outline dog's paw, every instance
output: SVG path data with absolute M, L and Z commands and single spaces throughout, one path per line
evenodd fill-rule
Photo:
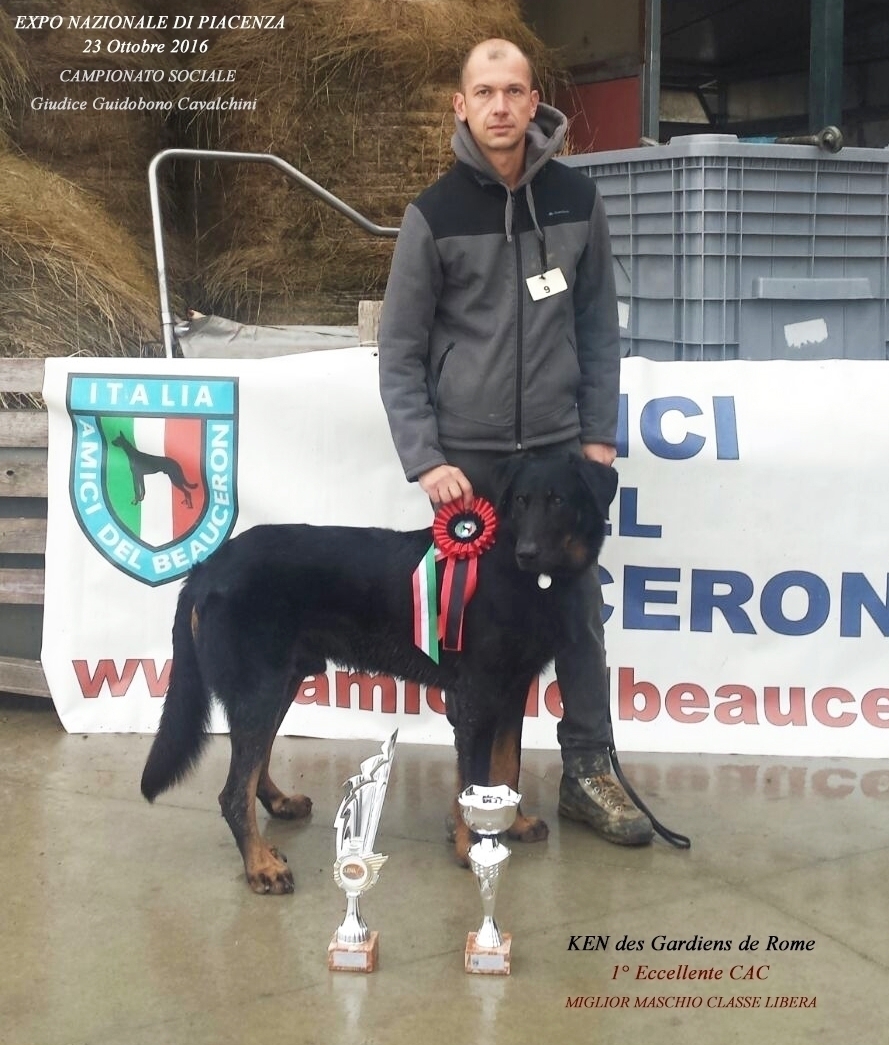
M 292 873 L 287 865 L 286 857 L 274 848 L 268 848 L 262 852 L 254 862 L 246 870 L 248 883 L 253 891 L 260 894 L 268 894 L 281 895 L 294 892 L 294 881 Z
M 303 795 L 297 794 L 289 796 L 281 795 L 272 799 L 267 803 L 263 803 L 270 815 L 276 818 L 293 820 L 307 818 L 311 813 L 313 804 L 311 799 Z
M 546 840 L 549 833 L 548 826 L 544 820 L 538 817 L 531 817 L 519 815 L 512 826 L 507 832 L 510 839 L 525 842 L 536 842 Z

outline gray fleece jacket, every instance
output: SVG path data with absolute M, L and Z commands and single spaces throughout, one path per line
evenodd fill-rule
M 583 442 L 614 443 L 619 399 L 619 332 L 611 252 L 605 210 L 592 179 L 552 159 L 564 141 L 567 120 L 557 109 L 541 104 L 527 134 L 526 169 L 517 187 L 512 192 L 485 160 L 465 124 L 459 121 L 452 143 L 458 162 L 407 208 L 396 245 L 384 300 L 379 337 L 380 389 L 395 444 L 408 480 L 448 460 L 448 448 L 509 452 L 579 438 Z M 560 270 L 568 289 L 534 300 L 526 281 L 554 269 Z

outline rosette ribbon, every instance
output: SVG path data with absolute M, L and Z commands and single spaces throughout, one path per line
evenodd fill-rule
M 414 600 L 414 642 L 438 664 L 440 649 L 462 651 L 464 613 L 476 589 L 478 564 L 478 557 L 492 546 L 496 537 L 497 517 L 492 505 L 485 498 L 476 497 L 471 508 L 467 509 L 455 502 L 442 506 L 436 513 L 433 525 L 433 543 L 414 572 L 413 578 Z M 435 563 L 440 557 L 445 560 L 439 603 L 436 599 L 437 578 Z

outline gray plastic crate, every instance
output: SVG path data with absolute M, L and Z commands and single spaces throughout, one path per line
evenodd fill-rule
M 889 295 L 889 150 L 853 148 L 828 156 L 815 147 L 741 143 L 734 135 L 695 135 L 675 139 L 667 146 L 565 157 L 562 161 L 594 177 L 608 209 L 625 353 L 660 359 L 777 358 L 887 358 Z

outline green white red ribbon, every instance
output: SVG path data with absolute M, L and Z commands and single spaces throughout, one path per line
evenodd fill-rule
M 414 643 L 437 664 L 439 660 L 438 621 L 436 558 L 436 549 L 434 544 L 429 547 L 412 575 L 414 611 Z

